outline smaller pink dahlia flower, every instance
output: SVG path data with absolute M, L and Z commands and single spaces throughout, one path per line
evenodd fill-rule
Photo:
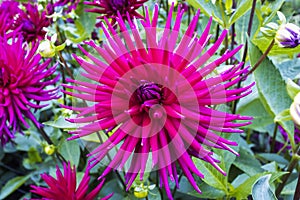
M 23 4 L 25 7 L 25 11 L 21 10 L 17 16 L 16 15 L 16 19 L 14 23 L 14 28 L 19 30 L 19 32 L 21 32 L 23 36 L 25 41 L 30 42 L 38 40 L 43 40 L 45 36 L 46 32 L 43 27 L 48 27 L 51 23 L 51 19 L 50 19 L 45 16 L 49 14 L 45 11 L 39 13 L 38 8 L 36 4 L 26 3 L 28 4 Z
M 51 60 L 47 60 L 45 63 L 40 63 L 42 57 L 38 54 L 34 54 L 37 52 L 38 44 L 32 42 L 32 48 L 28 50 L 28 46 L 23 45 L 23 37 L 19 35 L 14 37 L 9 41 L 5 38 L 0 38 L 0 141 L 2 146 L 13 138 L 16 131 L 22 132 L 22 127 L 29 128 L 29 124 L 26 122 L 26 118 L 30 120 L 38 127 L 42 126 L 36 119 L 31 110 L 32 109 L 38 109 L 43 107 L 46 105 L 38 105 L 42 101 L 46 101 L 57 98 L 57 88 L 47 90 L 46 87 L 54 84 L 58 81 L 59 77 L 51 78 L 56 70 L 56 66 L 47 68 Z
M 83 2 L 88 5 L 95 6 L 96 8 L 87 9 L 88 12 L 92 12 L 101 14 L 101 16 L 97 18 L 100 19 L 104 19 L 105 17 L 111 19 L 111 24 L 115 24 L 119 12 L 123 19 L 123 20 L 127 20 L 128 15 L 130 19 L 137 18 L 144 18 L 143 16 L 139 14 L 136 10 L 141 7 L 144 3 L 148 1 L 149 0 L 95 0 L 92 2 Z M 97 27 L 100 26 L 100 22 L 96 24 Z
M 100 191 L 104 183 L 104 178 L 99 185 L 90 192 L 88 192 L 88 184 L 90 180 L 89 172 L 91 168 L 88 166 L 82 179 L 78 186 L 76 186 L 76 170 L 75 166 L 71 167 L 70 162 L 68 162 L 68 165 L 64 163 L 63 167 L 65 172 L 63 174 L 57 165 L 56 173 L 56 179 L 48 174 L 42 174 L 41 177 L 46 183 L 49 187 L 48 188 L 35 186 L 32 185 L 33 190 L 31 192 L 42 196 L 41 200 L 94 200 Z M 101 199 L 106 200 L 110 198 L 114 194 L 111 194 Z

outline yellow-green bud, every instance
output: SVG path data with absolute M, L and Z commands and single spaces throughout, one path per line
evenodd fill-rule
M 149 190 L 138 187 L 136 187 L 134 190 L 134 196 L 138 198 L 144 198 L 148 196 L 148 191 Z
M 48 155 L 52 155 L 55 151 L 56 149 L 54 145 L 46 145 L 44 148 L 44 152 Z
M 55 47 L 50 40 L 43 40 L 40 44 L 38 50 L 42 57 L 49 58 L 55 56 Z

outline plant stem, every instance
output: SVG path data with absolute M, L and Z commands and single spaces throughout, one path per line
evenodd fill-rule
M 73 79 L 75 79 L 72 73 L 72 72 L 68 66 L 66 62 L 61 53 L 62 52 L 58 52 L 58 55 L 60 60 L 63 64 L 66 69 L 68 75 Z
M 300 172 L 298 175 L 298 179 L 295 193 L 294 198 L 294 200 L 299 200 L 300 198 Z
M 256 1 L 258 0 L 253 0 L 250 14 L 248 25 L 247 35 L 250 37 L 251 36 L 251 32 L 253 21 L 254 14 L 256 6 Z M 242 60 L 242 62 L 245 63 L 247 55 L 248 49 L 248 41 L 246 41 L 244 50 Z M 238 100 L 236 100 L 235 102 L 234 100 L 233 107 L 232 111 L 234 115 L 236 112 Z M 241 86 L 241 84 L 243 80 L 242 78 L 238 83 L 237 85 L 237 89 L 239 89 Z M 242 69 L 244 68 L 244 63 L 243 65 L 241 68 Z
M 275 194 L 278 198 L 280 195 L 280 194 L 282 191 L 285 185 L 293 170 L 297 164 L 298 163 L 298 159 L 297 156 L 299 155 L 300 151 L 300 144 L 299 144 L 297 149 L 296 154 L 293 155 L 290 163 L 288 167 L 287 172 L 289 172 L 288 174 L 284 175 L 282 181 L 276 189 Z
M 117 170 L 115 170 L 117 178 L 118 178 L 123 187 L 124 191 L 126 190 L 126 185 L 122 178 L 120 174 Z M 99 132 L 96 132 L 98 138 L 101 144 L 102 143 L 103 143 L 102 137 L 100 136 Z M 110 162 L 112 161 L 112 159 L 109 154 L 108 152 L 107 155 L 107 156 Z M 108 137 L 109 137 L 108 133 L 105 132 Z
M 276 138 L 278 127 L 278 123 L 275 123 L 275 125 L 273 135 L 271 147 L 271 152 L 274 152 L 276 142 Z
M 175 184 L 172 194 L 173 198 L 175 194 L 177 190 L 177 188 Z M 178 179 L 178 183 L 180 184 L 181 179 L 183 175 L 182 171 Z
M 54 144 L 43 128 L 44 127 L 39 127 L 35 124 L 36 127 L 41 134 L 42 136 L 46 141 L 49 145 L 54 145 Z M 64 162 L 67 163 L 66 159 L 58 152 L 56 150 L 55 154 L 59 161 L 63 164 Z
M 275 40 L 273 39 L 268 47 L 264 53 L 257 62 L 247 74 L 243 76 L 245 78 L 256 70 L 258 67 L 264 60 L 267 56 L 267 55 L 271 50 L 275 43 Z

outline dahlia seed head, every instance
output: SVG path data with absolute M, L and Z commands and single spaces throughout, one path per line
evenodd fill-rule
M 80 138 L 100 131 L 107 132 L 114 130 L 107 140 L 102 143 L 90 153 L 92 166 L 100 162 L 107 165 L 100 179 L 113 170 L 124 170 L 128 190 L 136 178 L 143 180 L 144 173 L 154 170 L 158 170 L 160 181 L 160 187 L 164 187 L 169 198 L 173 199 L 168 179 L 174 182 L 179 188 L 177 166 L 180 168 L 196 191 L 200 192 L 193 174 L 203 179 L 203 174 L 197 168 L 190 157 L 195 157 L 209 163 L 223 174 L 227 174 L 219 167 L 211 149 L 216 148 L 226 150 L 238 155 L 230 146 L 238 144 L 221 137 L 219 133 L 241 133 L 240 127 L 250 124 L 251 117 L 242 116 L 215 110 L 213 106 L 234 101 L 251 93 L 252 84 L 235 90 L 233 86 L 240 81 L 243 74 L 247 73 L 249 67 L 242 68 L 243 63 L 238 63 L 217 75 L 210 75 L 217 67 L 232 57 L 243 47 L 239 46 L 231 51 L 227 50 L 221 57 L 211 62 L 207 62 L 216 52 L 227 34 L 227 30 L 223 31 L 219 38 L 208 50 L 203 51 L 210 37 L 209 32 L 212 21 L 211 17 L 207 26 L 200 37 L 194 34 L 199 18 L 200 10 L 196 14 L 182 37 L 179 33 L 184 11 L 179 6 L 173 28 L 171 28 L 174 4 L 172 4 L 164 29 L 157 28 L 159 7 L 155 5 L 152 21 L 146 8 L 146 18 L 140 22 L 143 29 L 139 30 L 137 23 L 133 23 L 129 15 L 127 19 L 129 26 L 126 25 L 120 12 L 116 20 L 122 32 L 118 34 L 106 18 L 106 25 L 101 24 L 107 40 L 102 46 L 98 46 L 92 41 L 86 43 L 96 50 L 91 53 L 78 46 L 89 60 L 73 55 L 84 71 L 80 76 L 86 80 L 67 80 L 77 86 L 63 85 L 74 91 L 65 93 L 74 97 L 78 101 L 83 100 L 95 103 L 91 106 L 63 106 L 79 113 L 76 118 L 66 120 L 75 123 L 79 123 L 79 127 L 70 139 Z M 105 156 L 117 147 L 117 150 L 111 161 L 105 163 Z M 95 57 L 92 53 L 99 54 Z

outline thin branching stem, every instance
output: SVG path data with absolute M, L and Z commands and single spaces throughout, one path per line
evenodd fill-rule
M 286 183 L 292 172 L 296 166 L 299 160 L 298 161 L 298 157 L 300 153 L 300 144 L 299 144 L 296 152 L 292 157 L 291 162 L 290 162 L 287 170 L 288 174 L 285 174 L 282 179 L 282 181 L 276 189 L 275 191 L 275 195 L 278 197 L 279 197 Z
M 256 5 L 256 0 L 253 0 L 251 10 L 249 19 L 248 26 L 247 34 L 250 39 L 251 33 L 251 32 L 253 21 Z M 245 63 L 247 55 L 248 49 L 248 41 L 246 41 L 243 54 L 242 61 L 243 62 Z M 235 115 L 236 112 L 238 100 L 237 100 L 233 103 L 233 107 L 232 111 Z M 237 86 L 237 88 L 240 88 L 241 86 L 241 84 L 243 80 L 242 78 L 238 83 Z M 244 65 L 243 65 L 241 69 L 245 68 L 244 67 Z

